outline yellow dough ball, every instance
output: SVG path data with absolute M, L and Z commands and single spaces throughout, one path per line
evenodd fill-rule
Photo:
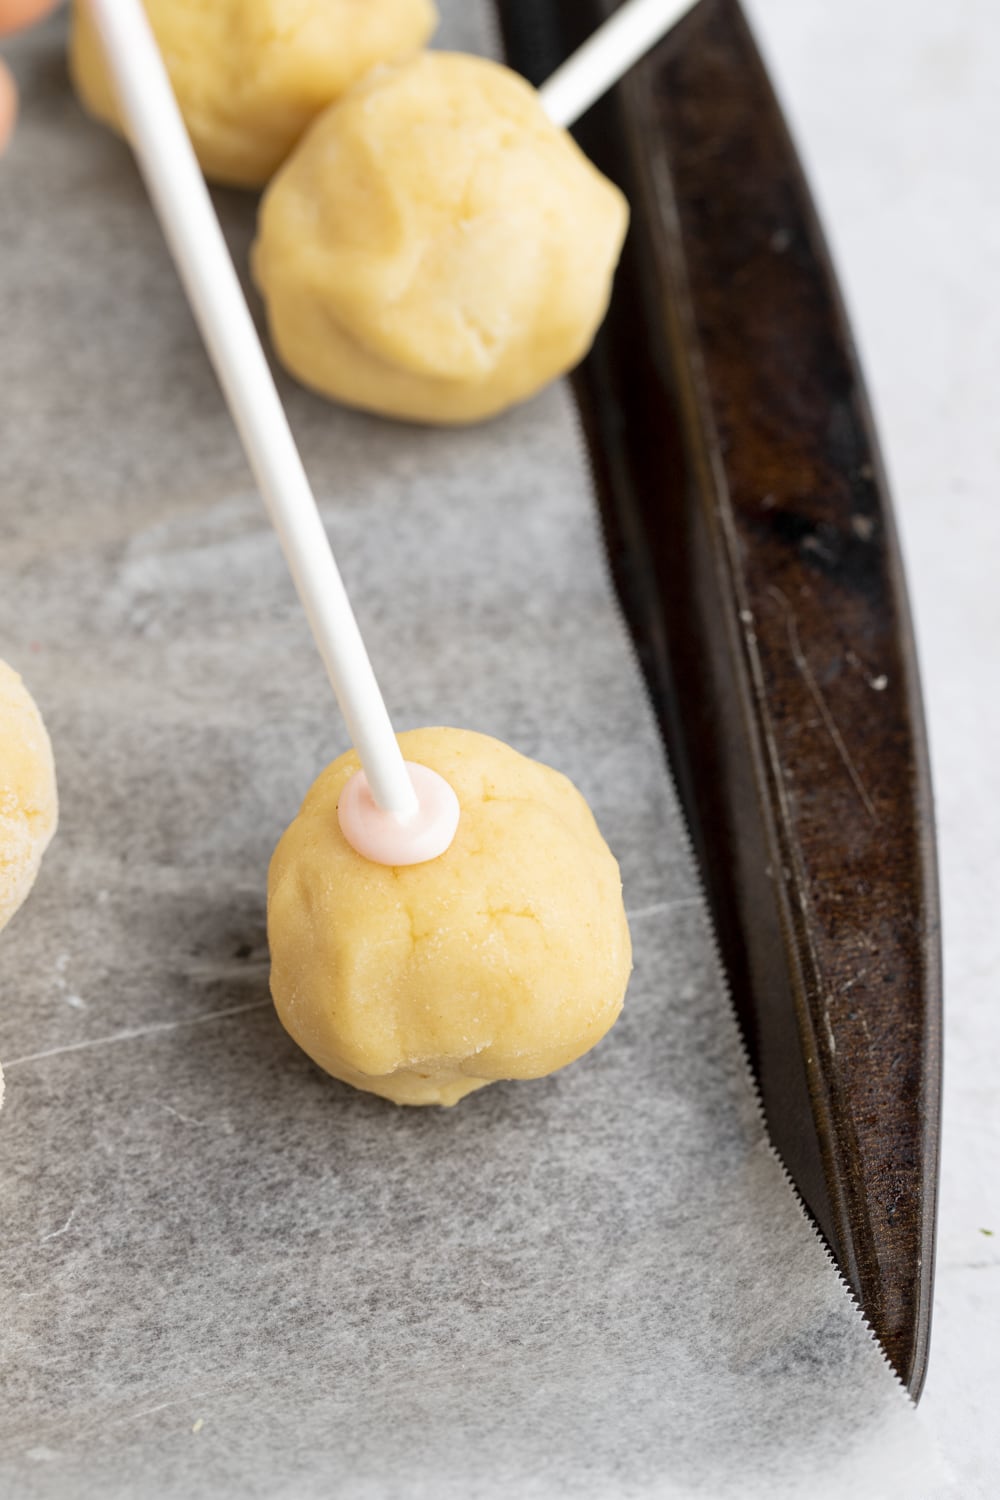
M 475 422 L 525 399 L 583 358 L 604 316 L 629 214 L 624 197 L 545 114 L 535 90 L 513 72 L 489 61 L 460 54 L 426 53 L 393 68 L 376 71 L 318 119 L 272 183 L 262 203 L 252 263 L 278 354 L 302 382 L 347 404 L 387 415 L 440 424 Z
M 238 186 L 261 186 L 271 177 L 313 118 L 377 63 L 401 58 L 423 46 L 436 26 L 437 14 L 432 0 L 144 0 L 202 169 L 210 179 Z M 118 129 L 122 128 L 114 91 L 86 5 L 74 4 L 70 54 L 71 72 L 81 101 L 96 116 Z
M 41 859 L 55 831 L 58 812 L 54 766 L 51 744 L 38 709 L 18 674 L 0 660 L 0 929 L 4 928 L 27 897 L 36 877 Z
M 607 1033 L 620 1011 L 631 967 L 631 948 L 618 867 L 580 793 L 566 777 L 486 735 L 432 727 L 399 735 L 405 758 L 441 773 L 457 794 L 462 812 L 455 840 L 444 855 L 421 865 L 393 868 L 369 862 L 349 847 L 338 826 L 337 801 L 359 763 L 352 751 L 321 773 L 275 851 L 269 873 L 268 910 L 272 995 L 286 1030 L 321 1067 L 341 1080 L 405 1105 L 450 1104 L 493 1080 L 541 1077 L 577 1059 Z

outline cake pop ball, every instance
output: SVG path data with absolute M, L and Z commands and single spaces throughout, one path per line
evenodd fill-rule
M 271 177 L 313 118 L 375 65 L 416 51 L 429 39 L 438 17 L 432 0 L 277 0 L 145 0 L 145 8 L 162 53 L 200 164 L 209 179 L 244 188 L 262 186 Z M 115 129 L 122 130 L 120 110 L 88 7 L 79 0 L 74 4 L 69 63 L 78 94 L 88 110 Z
M 447 852 L 427 862 L 396 868 L 358 854 L 342 833 L 337 809 L 360 764 L 352 751 L 322 771 L 276 849 L 269 872 L 268 911 L 272 993 L 279 1017 L 289 1034 L 327 1073 L 400 1104 L 449 1105 L 494 1080 L 539 1078 L 575 1060 L 604 1036 L 620 1012 L 631 967 L 631 949 L 619 871 L 584 798 L 566 777 L 487 736 L 449 728 L 428 728 L 398 736 L 407 761 L 434 770 L 454 789 L 461 810 L 457 828 Z
M 18 673 L 0 660 L 0 929 L 6 926 L 27 897 L 36 878 L 43 855 L 56 829 L 58 811 L 54 764 L 50 741 L 39 711 Z
M 471 423 L 524 400 L 583 358 L 604 316 L 629 214 L 625 199 L 545 112 L 535 90 L 509 69 L 479 57 L 433 52 L 375 72 L 319 117 L 269 187 L 262 204 L 252 260 L 277 352 L 289 370 L 306 385 L 349 405 L 396 417 L 441 424 Z
M 12 134 L 17 115 L 17 94 L 12 76 L 4 64 L 0 60 L 0 154 L 4 151 Z

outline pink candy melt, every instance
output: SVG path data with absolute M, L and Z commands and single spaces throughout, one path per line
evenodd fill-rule
M 437 858 L 449 848 L 457 830 L 460 814 L 457 796 L 447 781 L 427 766 L 406 762 L 420 806 L 411 818 L 404 820 L 382 810 L 375 802 L 363 771 L 357 772 L 345 786 L 338 804 L 338 819 L 343 836 L 356 852 L 373 862 L 389 866 L 403 866 L 423 863 Z

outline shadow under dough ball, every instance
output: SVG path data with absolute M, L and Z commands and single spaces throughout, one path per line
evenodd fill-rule
M 421 47 L 434 31 L 438 15 L 430 0 L 260 0 L 145 0 L 145 7 L 203 171 L 209 179 L 234 186 L 259 187 L 268 181 L 313 119 L 375 65 L 407 56 Z M 89 111 L 118 130 L 122 129 L 117 103 L 87 7 L 75 0 L 69 62 L 77 92 Z
M 317 119 L 269 188 L 262 203 L 252 263 L 277 351 L 289 370 L 307 385 L 346 404 L 399 418 L 442 424 L 472 423 L 522 401 L 581 360 L 603 319 L 629 217 L 625 198 L 545 113 L 536 91 L 515 73 L 491 61 L 466 55 L 428 52 L 392 68 L 378 70 Z
M 619 1016 L 631 968 L 631 948 L 619 870 L 584 798 L 567 778 L 490 737 L 463 730 L 430 727 L 398 736 L 405 758 L 439 772 L 457 793 L 461 811 L 456 837 L 446 853 L 424 864 L 395 868 L 365 860 L 345 840 L 337 816 L 338 799 L 360 764 L 352 751 L 322 771 L 275 851 L 269 872 L 268 917 L 272 993 L 280 1020 L 299 1045 L 332 1076 L 403 1105 L 449 1105 L 494 1080 L 539 1078 L 577 1059 L 603 1037 Z

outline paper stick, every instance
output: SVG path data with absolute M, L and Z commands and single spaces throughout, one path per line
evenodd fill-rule
M 404 821 L 417 815 L 418 803 L 299 454 L 141 0 L 88 0 L 114 81 L 135 154 L 278 537 L 325 667 L 378 807 Z
M 624 0 L 623 4 L 551 76 L 539 91 L 543 107 L 556 124 L 569 128 L 692 8 L 693 0 Z

